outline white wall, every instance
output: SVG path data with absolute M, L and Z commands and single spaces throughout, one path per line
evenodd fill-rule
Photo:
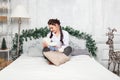
M 119 50 L 120 45 L 119 39 L 120 41 L 120 34 L 119 36 L 120 31 L 120 27 L 119 29 L 120 23 L 120 4 L 120 0 L 18 0 L 12 0 L 11 6 L 13 10 L 14 7 L 19 4 L 23 4 L 26 7 L 31 18 L 30 20 L 31 21 L 26 24 L 25 23 L 22 25 L 22 29 L 29 28 L 39 27 L 43 27 L 47 26 L 47 21 L 51 18 L 57 18 L 61 20 L 61 25 L 64 26 L 70 26 L 81 31 L 83 31 L 92 34 L 97 43 L 98 49 L 97 56 L 98 54 L 97 60 L 105 66 L 106 66 L 107 60 L 105 59 L 108 59 L 108 47 L 105 43 L 107 39 L 106 35 L 105 35 L 108 30 L 107 31 L 107 27 L 115 28 L 119 31 L 115 33 L 115 49 L 117 49 Z M 12 26 L 12 30 L 13 32 L 17 32 L 17 30 L 16 25 Z
M 65 1 L 61 0 L 51 0 L 53 1 L 45 0 L 27 0 L 23 1 L 23 3 L 22 2 L 22 1 L 19 2 L 15 0 L 13 2 L 13 4 L 16 4 L 16 5 L 12 5 L 12 9 L 13 8 L 17 5 L 18 4 L 22 4 L 28 8 L 29 14 L 31 17 L 31 22 L 30 27 L 42 27 L 47 26 L 47 21 L 51 18 L 56 18 L 60 19 L 62 27 L 63 26 L 71 26 L 75 28 L 77 28 L 82 31 L 86 31 L 86 27 L 88 29 L 87 32 L 92 34 L 93 30 L 92 32 L 92 14 L 93 16 L 92 11 L 92 1 L 88 0 L 63 0 Z M 24 3 L 28 4 L 27 5 L 23 4 Z M 25 2 L 28 1 L 28 3 Z

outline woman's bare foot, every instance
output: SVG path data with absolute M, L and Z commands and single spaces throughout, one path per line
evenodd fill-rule
M 53 63 L 49 61 L 48 64 L 53 65 Z

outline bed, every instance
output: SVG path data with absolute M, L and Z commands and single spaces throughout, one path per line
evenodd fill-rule
M 29 41 L 25 43 L 24 44 L 24 53 L 12 63 L 8 66 L 2 70 L 0 72 L 0 80 L 120 80 L 120 78 L 119 77 L 108 70 L 100 64 L 92 57 L 88 55 L 85 54 L 84 56 L 83 54 L 81 55 L 71 56 L 69 61 L 59 66 L 56 66 L 48 64 L 46 60 L 45 60 L 43 56 L 37 54 L 33 56 L 32 52 L 33 53 L 39 53 L 39 51 L 37 51 L 41 49 L 37 49 L 40 44 L 42 44 L 38 42 L 40 42 L 40 40 L 37 40 L 33 41 Z M 80 43 L 82 44 L 83 43 L 84 45 L 84 42 Z M 84 48 L 84 47 L 85 46 L 81 47 Z M 27 47 L 28 46 L 30 47 Z
M 105 68 L 97 62 L 94 59 L 87 55 L 83 55 L 75 56 L 71 57 L 71 60 L 67 62 L 66 63 L 59 66 L 49 65 L 43 57 L 31 57 L 23 54 L 16 60 L 11 64 L 0 72 L 0 80 L 120 80 L 120 78 Z

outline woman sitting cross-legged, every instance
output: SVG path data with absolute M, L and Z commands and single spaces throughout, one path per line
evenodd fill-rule
M 43 52 L 50 51 L 57 51 L 62 52 L 67 56 L 69 56 L 72 51 L 72 49 L 69 45 L 69 36 L 68 32 L 61 29 L 60 21 L 57 19 L 50 19 L 48 22 L 49 30 L 50 28 L 50 33 L 47 34 L 47 38 L 44 38 L 43 43 Z M 49 61 L 45 56 L 44 57 Z

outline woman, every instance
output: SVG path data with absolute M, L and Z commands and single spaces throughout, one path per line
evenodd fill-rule
M 47 38 L 50 38 L 50 41 L 55 43 L 54 46 L 49 45 L 48 43 L 44 41 L 43 44 L 43 48 L 44 46 L 43 51 L 43 52 L 50 51 L 50 50 L 55 51 L 63 52 L 65 55 L 69 56 L 72 51 L 72 49 L 69 45 L 69 36 L 68 32 L 61 29 L 60 21 L 57 19 L 50 19 L 48 22 L 49 30 L 50 28 L 50 33 L 48 33 Z

